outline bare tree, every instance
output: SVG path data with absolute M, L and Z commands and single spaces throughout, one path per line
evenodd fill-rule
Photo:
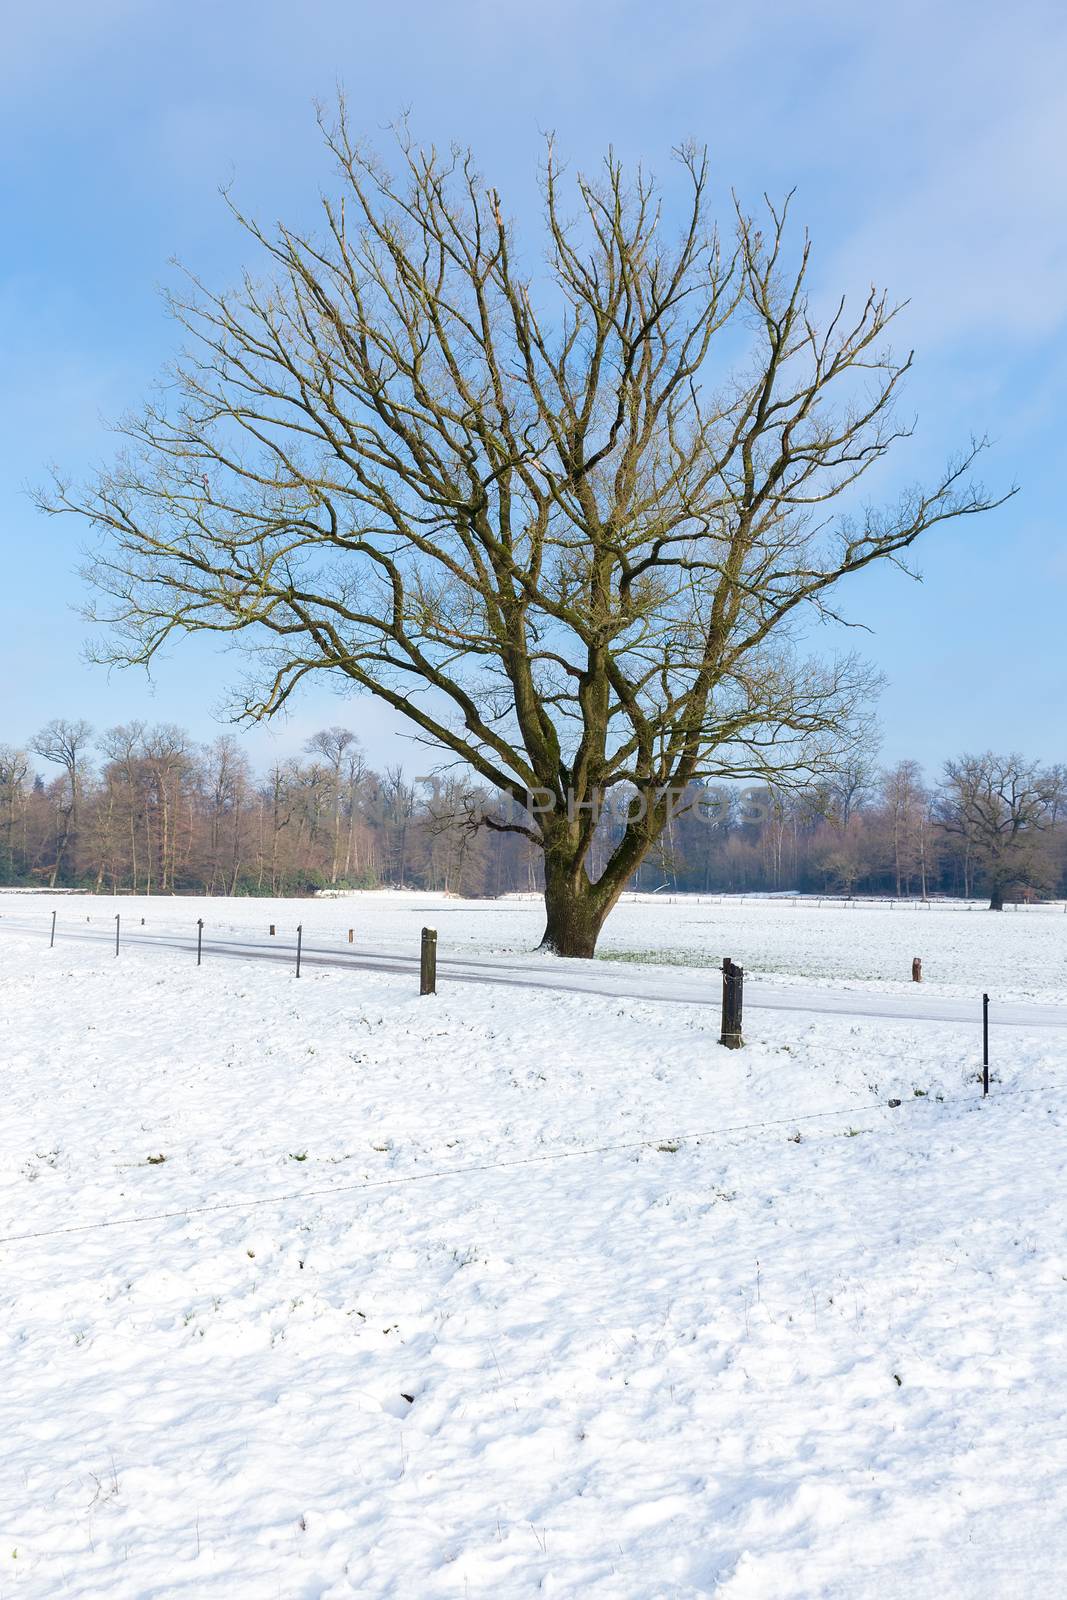
M 362 837 L 363 823 L 360 814 L 360 800 L 369 769 L 357 741 L 346 750 L 343 770 L 344 802 L 347 812 L 348 826 L 343 871 L 344 878 L 347 883 L 355 872 L 357 878 L 364 869 L 365 863 L 363 859 L 365 844 Z
M 828 790 L 831 803 L 831 813 L 840 823 L 842 827 L 847 828 L 855 810 L 871 799 L 877 789 L 877 740 L 871 731 L 865 742 L 842 760 L 839 769 L 828 779 Z
M 333 852 L 330 879 L 332 885 L 337 883 L 341 865 L 341 834 L 343 779 L 350 747 L 359 743 L 351 731 L 337 726 L 315 732 L 307 742 L 304 749 L 309 753 L 321 755 L 328 765 L 332 779 L 333 803 Z
M 262 851 L 259 884 L 261 891 L 268 873 L 271 895 L 278 893 L 282 865 L 280 857 L 282 834 L 291 824 L 296 806 L 295 795 L 298 786 L 297 763 L 291 758 L 285 761 L 277 761 L 272 764 L 265 783 L 261 790 L 261 799 L 265 804 L 269 829 L 269 850 Z
M 927 874 L 926 846 L 927 838 L 928 797 L 923 785 L 921 768 L 916 761 L 907 759 L 882 773 L 881 788 L 889 823 L 896 896 L 910 894 L 912 880 L 915 875 L 919 876 L 922 899 L 926 898 Z
M 392 833 L 392 848 L 390 854 L 390 864 L 396 885 L 400 888 L 406 887 L 408 861 L 408 848 L 411 824 L 416 812 L 417 794 L 414 785 L 408 782 L 401 766 L 396 764 L 386 769 L 382 793 L 385 806 L 385 816 Z
M 157 872 L 155 882 L 159 892 L 173 892 L 177 867 L 181 824 L 179 805 L 182 779 L 192 763 L 188 734 L 174 724 L 159 724 L 146 731 L 143 741 L 143 756 L 149 784 L 144 817 L 146 841 L 146 875 L 145 892 L 149 894 L 153 891 L 153 866 Z
M 803 797 L 803 803 L 818 828 L 819 841 L 816 854 L 829 885 L 842 890 L 851 898 L 855 884 L 869 874 L 873 864 L 865 827 L 860 824 L 858 813 L 865 803 L 869 802 L 877 788 L 876 754 L 878 741 L 874 725 L 868 724 L 864 737 L 858 738 L 854 749 L 846 754 L 834 772 L 809 788 Z M 778 812 L 776 827 L 780 850 L 786 822 L 782 796 L 775 795 Z
M 203 630 L 256 641 L 236 714 L 269 718 L 309 674 L 337 673 L 401 711 L 423 738 L 523 809 L 486 823 L 525 835 L 543 852 L 548 947 L 589 956 L 604 918 L 669 821 L 673 796 L 702 777 L 747 776 L 783 785 L 839 763 L 872 678 L 858 659 L 804 660 L 794 640 L 804 620 L 829 615 L 837 581 L 886 558 L 899 564 L 925 529 L 994 504 L 967 476 L 981 445 L 973 442 L 934 485 L 879 511 L 858 502 L 856 484 L 908 431 L 891 413 L 911 356 L 895 359 L 884 340 L 895 309 L 877 289 L 850 315 L 842 299 L 820 325 L 807 302 L 810 242 L 790 253 L 786 205 L 768 204 L 762 227 L 738 206 L 725 243 L 711 221 L 707 154 L 689 146 L 677 153 L 687 190 L 682 226 L 670 240 L 656 181 L 608 156 L 598 177 L 567 183 L 550 143 L 543 175 L 548 282 L 521 265 L 518 233 L 467 152 L 418 149 L 401 130 L 397 176 L 350 136 L 342 103 L 336 124 L 320 121 L 340 179 L 318 235 L 238 219 L 265 254 L 272 276 L 217 295 L 197 281 L 171 304 L 192 342 L 162 398 L 122 425 L 127 453 L 83 492 L 57 485 L 45 506 L 86 515 L 104 535 L 88 573 L 103 597 L 101 660 L 145 664 L 175 635 Z M 605 794 L 625 784 L 645 797 L 594 878 L 589 859 Z
M 835 820 L 830 823 L 821 838 L 820 862 L 827 877 L 829 887 L 840 890 L 851 899 L 856 884 L 870 872 L 872 864 L 870 843 L 857 814 L 852 814 L 848 821 Z
M 14 876 L 16 854 L 15 845 L 16 831 L 24 816 L 27 783 L 29 779 L 29 762 L 23 749 L 0 744 L 0 826 L 3 842 L 3 871 L 9 879 Z
M 204 875 L 207 892 L 234 895 L 241 868 L 241 854 L 244 841 L 242 826 L 245 806 L 252 783 L 251 769 L 247 757 L 231 735 L 222 735 L 205 751 L 202 774 L 210 819 Z
M 121 777 L 124 789 L 125 825 L 129 848 L 129 862 L 133 892 L 137 892 L 139 885 L 139 826 L 143 817 L 145 804 L 143 770 L 145 727 L 139 720 L 109 728 L 101 739 L 100 747 L 110 764 L 109 770 L 114 769 Z
M 86 750 L 92 737 L 92 727 L 83 720 L 54 719 L 33 738 L 30 748 L 45 759 L 62 767 L 66 773 L 67 798 L 62 810 L 64 820 L 49 878 L 49 886 L 54 887 L 65 860 L 76 855 L 81 785 Z
M 961 838 L 982 871 L 990 894 L 990 910 L 1003 910 L 1005 892 L 1016 886 L 1044 886 L 1039 844 L 1063 800 L 1062 768 L 1045 770 L 1015 754 L 1000 756 L 990 752 L 977 756 L 966 756 L 946 763 L 939 805 L 939 818 L 946 831 Z
M 448 775 L 442 783 L 432 785 L 423 807 L 423 827 L 427 840 L 427 868 L 431 886 L 449 893 L 455 892 L 472 857 L 479 858 L 478 846 L 484 835 L 477 822 L 493 799 L 481 788 L 472 788 L 456 775 Z M 404 797 L 413 810 L 416 802 L 415 789 L 408 789 Z

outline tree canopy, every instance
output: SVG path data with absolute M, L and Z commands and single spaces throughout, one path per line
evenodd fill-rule
M 683 218 L 669 227 L 658 183 L 608 154 L 597 177 L 566 177 L 550 142 L 542 171 L 547 260 L 537 274 L 523 257 L 517 228 L 467 151 L 423 149 L 400 132 L 395 172 L 351 135 L 343 104 L 337 121 L 321 125 L 339 177 L 316 232 L 264 227 L 232 207 L 269 269 L 220 294 L 196 280 L 170 302 L 191 343 L 158 397 L 122 423 L 126 453 L 84 491 L 59 486 L 47 505 L 87 515 L 104 535 L 88 567 L 109 629 L 98 650 L 108 662 L 147 663 L 175 636 L 204 630 L 250 643 L 236 714 L 269 718 L 308 677 L 328 672 L 392 704 L 428 743 L 510 798 L 514 809 L 486 823 L 527 833 L 544 852 L 549 944 L 566 953 L 591 954 L 601 922 L 667 822 L 674 795 L 700 778 L 747 775 L 780 781 L 830 770 L 849 750 L 872 680 L 858 658 L 808 659 L 796 646 L 797 627 L 813 617 L 835 616 L 834 585 L 879 560 L 901 561 L 925 529 L 995 504 L 968 476 L 981 442 L 972 442 L 931 487 L 906 491 L 888 509 L 862 505 L 859 483 L 910 429 L 894 418 L 894 400 L 911 361 L 886 347 L 895 307 L 875 288 L 852 312 L 842 298 L 819 320 L 808 303 L 810 240 L 788 246 L 788 204 L 766 203 L 761 223 L 736 204 L 724 237 L 713 222 L 707 152 L 688 146 L 676 152 L 687 191 Z M 595 881 L 587 869 L 599 804 L 617 787 L 641 795 L 630 824 Z

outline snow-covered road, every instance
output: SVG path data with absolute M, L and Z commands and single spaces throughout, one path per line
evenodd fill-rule
M 442 986 L 451 982 L 493 984 L 615 999 L 720 1006 L 721 992 L 715 969 L 698 971 L 626 968 L 618 970 L 601 961 L 566 961 L 537 955 L 507 959 L 473 956 L 438 958 L 438 983 Z M 917 984 L 911 992 L 892 994 L 817 986 L 782 985 L 749 976 L 744 992 L 747 1008 L 905 1021 L 948 1023 L 981 1028 L 981 992 L 970 1000 L 929 993 Z M 391 974 L 418 975 L 418 958 L 354 945 L 343 949 L 309 941 L 302 946 L 301 964 Z M 1009 1028 L 1067 1029 L 1067 1008 L 997 995 L 991 997 L 990 1026 Z M 296 944 L 291 938 L 258 940 L 212 937 L 202 939 L 203 959 L 225 957 L 296 964 Z M 196 935 L 123 929 L 120 943 L 191 954 L 196 952 Z M 63 928 L 59 944 L 69 940 L 114 945 L 115 933 L 99 926 Z M 41 919 L 4 917 L 3 929 L 47 942 L 50 929 Z

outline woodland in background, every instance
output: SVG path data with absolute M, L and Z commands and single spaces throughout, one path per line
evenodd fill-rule
M 55 721 L 20 748 L 0 744 L 0 884 L 153 894 L 298 895 L 326 888 L 404 886 L 482 897 L 542 888 L 541 852 L 525 835 L 471 826 L 475 809 L 516 816 L 514 800 L 471 788 L 463 780 L 417 781 L 398 766 L 379 772 L 368 767 L 355 734 L 335 726 L 309 739 L 303 758 L 288 757 L 258 775 L 232 735 L 201 747 L 177 726 L 128 724 L 97 735 L 85 722 Z M 994 908 L 1007 899 L 1059 896 L 1067 892 L 1067 769 L 987 754 L 947 762 L 936 786 L 929 786 L 915 761 L 880 769 L 873 759 L 854 763 L 832 780 L 787 792 L 758 788 L 694 788 L 629 886 L 685 892 L 786 891 L 919 897 L 988 895 Z M 625 823 L 614 813 L 603 817 L 594 840 L 592 874 L 609 857 Z

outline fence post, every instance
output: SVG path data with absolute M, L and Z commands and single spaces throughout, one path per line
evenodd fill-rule
M 983 992 L 983 1097 L 987 1097 L 989 1090 L 989 995 Z
M 52 913 L 52 920 L 50 938 L 50 948 L 53 948 L 55 939 L 57 913 L 55 908 Z
M 275 924 L 269 924 L 269 935 L 273 937 L 275 934 Z
M 420 995 L 436 994 L 436 952 L 437 934 L 436 930 L 423 927 L 421 937 L 420 982 Z
M 302 929 L 302 923 L 297 929 L 296 977 L 299 978 L 301 974 Z
M 722 1017 L 720 1044 L 729 1048 L 738 1048 L 742 1047 L 743 969 L 724 956 L 721 970 L 723 978 Z
M 116 913 L 115 918 L 116 927 L 115 934 L 115 956 L 118 957 L 119 953 L 120 929 L 120 914 Z
M 203 919 L 198 919 L 197 928 L 198 928 L 197 943 L 197 966 L 201 966 L 202 952 L 202 933 L 204 924 Z
M 348 943 L 351 944 L 353 943 L 354 934 L 354 930 L 350 927 L 348 930 Z
M 912 968 L 912 981 L 918 983 L 922 982 L 922 965 L 921 958 L 917 957 L 913 957 Z

